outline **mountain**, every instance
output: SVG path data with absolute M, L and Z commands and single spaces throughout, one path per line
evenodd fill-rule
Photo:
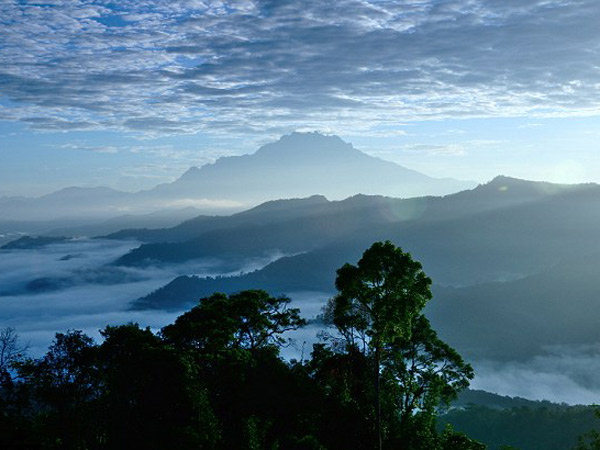
M 180 242 L 159 242 L 161 236 L 172 236 L 173 230 L 156 230 L 150 241 L 117 260 L 118 265 L 173 264 L 195 259 L 220 258 L 232 261 L 278 251 L 287 255 L 258 270 L 236 276 L 209 278 L 183 276 L 131 304 L 132 308 L 178 310 L 192 305 L 200 298 L 216 291 L 230 293 L 252 288 L 265 288 L 275 295 L 303 291 L 334 292 L 335 270 L 346 262 L 355 263 L 363 251 L 375 241 L 389 239 L 422 262 L 426 272 L 434 281 L 434 299 L 427 308 L 427 313 L 443 338 L 469 357 L 525 358 L 538 354 L 548 345 L 578 345 L 600 341 L 596 318 L 600 316 L 596 282 L 600 277 L 600 244 L 596 238 L 600 225 L 600 186 L 594 184 L 559 185 L 499 177 L 474 189 L 443 197 L 428 197 L 402 200 L 378 196 L 355 196 L 342 201 L 330 201 L 320 198 L 271 202 L 248 211 L 217 220 L 195 219 L 183 224 L 190 239 Z M 198 226 L 196 236 L 191 230 L 195 222 Z
M 395 216 L 388 214 L 389 207 L 402 201 L 383 197 L 369 197 L 360 195 L 338 202 L 331 202 L 322 197 L 311 197 L 307 199 L 284 200 L 269 202 L 246 212 L 227 217 L 214 218 L 204 217 L 193 219 L 169 230 L 156 230 L 147 232 L 135 230 L 108 235 L 112 237 L 142 239 L 150 239 L 154 243 L 145 244 L 120 258 L 115 264 L 127 266 L 139 266 L 164 263 L 180 263 L 194 259 L 212 257 L 242 259 L 262 256 L 266 253 L 281 252 L 285 254 L 299 253 L 326 246 L 337 240 L 360 234 L 371 234 L 364 229 L 375 229 L 379 224 L 397 220 Z M 188 238 L 182 241 L 174 237 L 178 234 Z M 395 211 L 401 213 L 402 206 Z M 412 208 L 408 208 L 408 213 L 412 213 Z
M 192 207 L 186 207 L 178 209 L 161 210 L 145 214 L 124 214 L 105 220 L 94 220 L 78 225 L 69 222 L 47 228 L 50 230 L 45 234 L 54 235 L 77 236 L 96 236 L 103 235 L 134 227 L 143 227 L 143 229 L 156 229 L 166 227 L 172 227 L 177 225 L 184 221 L 198 217 L 199 210 Z
M 63 218 L 92 218 L 96 219 L 123 213 L 123 208 L 130 200 L 132 194 L 104 187 L 91 188 L 75 187 L 69 187 L 37 198 L 17 197 L 8 197 L 0 198 L 0 208 L 4 214 L 1 222 L 18 221 L 51 221 Z
M 320 194 L 332 199 L 340 199 L 360 193 L 386 195 L 397 197 L 411 197 L 429 195 L 442 195 L 474 187 L 474 183 L 455 180 L 433 178 L 391 162 L 370 156 L 356 149 L 336 136 L 327 136 L 317 133 L 292 133 L 281 138 L 276 142 L 264 145 L 255 154 L 220 158 L 214 163 L 197 168 L 193 167 L 175 182 L 159 186 L 151 191 L 151 195 L 182 196 L 202 194 L 205 199 L 229 199 L 251 205 L 278 198 L 306 197 L 315 194 Z
M 592 406 L 558 404 L 545 401 L 531 401 L 520 398 L 505 397 L 482 391 L 473 391 L 467 390 L 459 394 L 459 398 L 448 411 L 442 412 L 437 419 L 437 427 L 441 432 L 449 423 L 455 431 L 461 432 L 493 449 L 550 450 L 561 450 L 577 448 L 578 438 L 597 428 L 596 408 Z
M 323 196 L 315 195 L 308 198 L 300 199 L 276 200 L 270 201 L 245 211 L 228 216 L 212 216 L 202 215 L 191 218 L 171 228 L 138 229 L 132 228 L 122 230 L 104 236 L 111 239 L 134 239 L 144 242 L 185 242 L 211 230 L 224 229 L 231 229 L 244 224 L 264 225 L 279 219 L 288 220 L 308 214 L 316 214 L 323 208 L 327 208 L 330 202 Z
M 130 193 L 102 187 L 94 188 L 70 187 L 39 198 L 9 197 L 0 198 L 0 206 L 6 221 L 20 221 L 93 218 L 102 219 L 128 214 L 141 214 L 163 210 L 174 210 L 189 206 L 197 208 L 204 214 L 230 214 L 269 200 L 284 198 L 305 197 L 318 194 L 334 199 L 339 199 L 360 193 L 390 195 L 401 197 L 448 194 L 473 187 L 474 183 L 448 179 L 432 178 L 394 163 L 367 155 L 335 136 L 326 136 L 316 133 L 293 133 L 262 147 L 255 154 L 219 158 L 216 162 L 198 168 L 193 166 L 178 179 L 145 191 Z
M 598 297 L 600 273 L 600 253 L 583 253 L 576 257 L 566 258 L 556 265 L 541 272 L 518 279 L 504 282 L 491 282 L 457 288 L 438 286 L 433 293 L 444 301 L 432 302 L 428 308 L 428 315 L 441 335 L 471 357 L 484 357 L 499 360 L 523 359 L 533 354 L 540 354 L 550 346 L 580 346 L 600 342 L 600 330 L 597 325 L 600 314 L 600 302 Z
M 107 219 L 95 217 L 66 217 L 49 220 L 15 220 L 7 216 L 0 220 L 0 246 L 13 241 L 25 235 L 36 236 L 65 236 L 69 237 L 96 236 L 117 232 L 119 230 L 135 227 L 152 228 L 171 227 L 193 217 L 198 217 L 199 211 L 194 208 L 189 207 L 185 208 L 162 210 L 146 214 L 120 214 L 114 217 Z M 36 214 L 41 214 L 45 210 L 41 209 Z
M 366 249 L 373 241 L 390 239 L 407 249 L 426 264 L 435 280 L 442 284 L 461 285 L 522 276 L 557 263 L 562 256 L 591 248 L 584 238 L 592 239 L 594 226 L 600 223 L 600 213 L 595 213 L 596 202 L 600 199 L 600 188 L 596 185 L 553 185 L 499 177 L 474 189 L 443 197 L 430 197 L 407 199 L 359 195 L 340 201 L 331 202 L 321 197 L 270 202 L 245 212 L 218 218 L 202 217 L 188 221 L 172 229 L 158 230 L 131 230 L 122 232 L 111 237 L 132 238 L 148 242 L 119 259 L 116 263 L 120 265 L 139 266 L 150 264 L 181 263 L 189 260 L 216 256 L 242 259 L 277 252 L 292 254 L 327 248 L 338 241 L 351 248 L 354 242 L 364 243 Z M 575 225 L 586 233 L 576 233 L 567 239 L 556 239 L 563 231 Z
M 19 238 L 1 246 L 0 245 L 0 250 L 28 249 L 28 250 L 40 248 L 48 245 L 66 242 L 70 239 L 65 237 L 39 236 L 33 237 L 27 236 L 23 236 Z

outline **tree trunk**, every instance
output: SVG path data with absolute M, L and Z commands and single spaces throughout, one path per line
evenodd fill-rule
M 382 443 L 381 420 L 381 412 L 380 389 L 380 368 L 381 350 L 379 344 L 375 348 L 374 380 L 375 394 L 375 401 L 376 431 L 376 450 L 382 450 Z

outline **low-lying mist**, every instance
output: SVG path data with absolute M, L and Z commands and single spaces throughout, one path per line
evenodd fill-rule
M 475 389 L 480 389 L 505 395 L 521 397 L 534 400 L 548 400 L 559 403 L 576 404 L 600 404 L 600 380 L 597 375 L 600 371 L 600 344 L 594 345 L 562 346 L 550 346 L 545 349 L 545 353 L 524 361 L 517 361 L 501 362 L 485 360 L 475 362 L 476 376 L 471 385 Z
M 216 272 L 213 268 L 219 266 L 218 261 L 210 260 L 196 261 L 185 265 L 176 265 L 164 267 L 130 268 L 111 266 L 114 260 L 140 244 L 134 241 L 116 241 L 96 239 L 85 239 L 50 245 L 37 249 L 0 251 L 0 327 L 12 326 L 16 329 L 24 343 L 30 343 L 29 353 L 34 356 L 44 353 L 56 332 L 63 332 L 69 329 L 79 329 L 99 339 L 99 330 L 110 324 L 115 325 L 132 321 L 154 329 L 158 329 L 174 320 L 180 312 L 148 311 L 128 311 L 130 302 L 156 289 L 182 274 L 192 274 L 202 276 L 229 275 Z M 252 271 L 262 267 L 282 255 L 275 254 L 244 261 L 235 273 Z
M 16 329 L 22 341 L 30 345 L 29 352 L 30 356 L 39 356 L 46 351 L 56 332 L 79 329 L 99 340 L 99 331 L 106 326 L 134 322 L 156 330 L 173 321 L 182 311 L 167 312 L 158 310 L 129 311 L 130 302 L 162 286 L 181 274 L 204 276 L 229 275 L 258 269 L 284 255 L 276 254 L 244 261 L 235 272 L 224 274 L 214 270 L 220 265 L 218 260 L 201 260 L 179 265 L 140 268 L 118 267 L 111 264 L 117 258 L 140 244 L 135 241 L 119 241 L 96 239 L 68 241 L 35 249 L 0 251 L 0 327 L 12 326 Z M 481 360 L 471 361 L 477 374 L 470 387 L 506 395 L 573 404 L 600 403 L 600 382 L 596 375 L 600 370 L 600 344 L 583 346 L 555 346 L 546 348 L 543 353 L 528 360 L 510 361 Z M 311 320 L 306 327 L 288 335 L 292 342 L 281 351 L 286 358 L 307 359 L 323 327 L 322 322 Z M 306 319 L 314 319 L 320 312 L 330 294 L 322 292 L 289 292 L 293 307 L 299 307 Z

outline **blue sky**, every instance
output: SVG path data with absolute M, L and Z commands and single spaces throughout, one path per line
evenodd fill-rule
M 497 174 L 564 182 L 600 181 L 600 26 L 600 3 L 596 0 L 323 0 L 229 1 L 193 0 L 171 1 L 5 0 L 0 3 L 0 195 L 40 195 L 68 185 L 104 185 L 134 191 L 174 179 L 191 165 L 201 165 L 223 155 L 251 153 L 262 144 L 295 130 L 315 130 L 338 135 L 362 150 L 435 176 L 485 181 Z

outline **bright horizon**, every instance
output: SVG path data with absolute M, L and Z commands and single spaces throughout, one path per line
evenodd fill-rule
M 199 166 L 223 156 L 253 153 L 262 145 L 294 131 L 316 131 L 339 136 L 359 150 L 432 176 L 485 182 L 500 174 L 528 179 L 570 183 L 600 182 L 600 30 L 597 26 L 600 4 L 592 0 L 479 1 L 475 0 L 431 1 L 345 0 L 328 5 L 317 1 L 279 2 L 240 0 L 226 2 L 174 1 L 112 3 L 100 0 L 49 1 L 39 2 L 11 1 L 0 4 L 0 195 L 38 196 L 69 186 L 106 186 L 132 192 L 174 180 L 191 166 Z

